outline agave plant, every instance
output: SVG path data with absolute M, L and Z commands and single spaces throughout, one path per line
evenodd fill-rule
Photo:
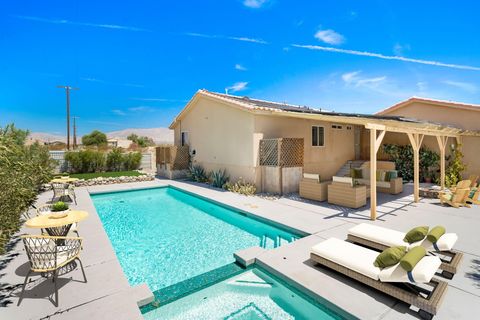
M 223 188 L 224 185 L 228 182 L 229 178 L 227 174 L 225 169 L 221 170 L 216 170 L 212 171 L 210 176 L 211 178 L 212 187 L 213 186 L 219 188 Z
M 255 184 L 248 182 L 244 181 L 241 177 L 237 182 L 233 183 L 231 183 L 227 182 L 224 186 L 225 189 L 229 191 L 246 195 L 254 195 L 256 192 L 256 188 Z
M 204 168 L 199 165 L 191 165 L 189 169 L 189 176 L 192 181 L 201 182 L 206 182 L 208 181 L 208 177 Z

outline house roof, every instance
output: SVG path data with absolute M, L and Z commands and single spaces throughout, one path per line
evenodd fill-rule
M 385 115 L 391 112 L 401 108 L 407 105 L 418 102 L 418 103 L 422 103 L 431 105 L 448 107 L 457 109 L 461 109 L 475 111 L 480 111 L 480 105 L 476 104 L 471 104 L 453 101 L 432 99 L 419 97 L 414 96 L 406 100 L 400 102 L 394 105 L 382 110 L 378 111 L 375 115 Z
M 285 116 L 297 118 L 310 119 L 356 125 L 365 125 L 370 124 L 387 126 L 389 131 L 400 132 L 412 131 L 428 134 L 456 136 L 461 135 L 471 135 L 480 136 L 480 132 L 463 130 L 463 129 L 432 122 L 399 116 L 391 116 L 379 114 L 369 114 L 343 113 L 328 111 L 316 108 L 262 100 L 213 92 L 201 88 L 192 98 L 174 120 L 170 126 L 170 130 L 174 128 L 177 122 L 181 120 L 188 112 L 199 98 L 203 97 L 225 102 L 226 105 L 246 111 L 258 114 L 277 116 Z

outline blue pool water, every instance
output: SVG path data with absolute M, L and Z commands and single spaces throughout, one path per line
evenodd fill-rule
M 161 307 L 142 314 L 146 320 L 174 319 L 179 320 L 202 319 L 217 319 L 242 320 L 263 319 L 267 320 L 274 319 L 284 320 L 293 319 L 309 319 L 322 320 L 347 319 L 348 315 L 344 317 L 321 304 L 315 303 L 294 290 L 289 288 L 279 280 L 259 269 L 255 268 L 199 291 Z
M 214 203 L 170 187 L 91 195 L 92 199 L 122 267 L 131 285 L 147 283 L 152 292 L 234 262 L 233 253 L 244 248 L 260 245 L 268 249 L 295 240 L 295 235 L 278 228 L 266 224 Z

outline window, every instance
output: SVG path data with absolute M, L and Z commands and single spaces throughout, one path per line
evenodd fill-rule
M 312 126 L 312 146 L 324 146 L 324 127 L 320 126 Z
M 333 127 L 331 128 L 336 129 L 342 129 L 342 126 L 337 124 L 335 124 L 331 126 Z
M 188 132 L 181 132 L 181 146 L 184 146 L 189 144 L 188 136 Z
M 346 126 L 347 130 L 352 130 L 352 126 L 347 126 L 347 128 Z

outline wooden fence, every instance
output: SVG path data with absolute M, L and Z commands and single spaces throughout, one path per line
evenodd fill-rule
M 260 166 L 269 166 L 292 167 L 303 167 L 304 163 L 304 138 L 278 138 L 276 139 L 264 139 L 260 140 L 259 155 Z
M 189 153 L 189 146 L 161 146 L 156 148 L 156 163 L 162 165 L 169 164 L 172 170 L 181 170 L 188 169 L 190 156 Z

